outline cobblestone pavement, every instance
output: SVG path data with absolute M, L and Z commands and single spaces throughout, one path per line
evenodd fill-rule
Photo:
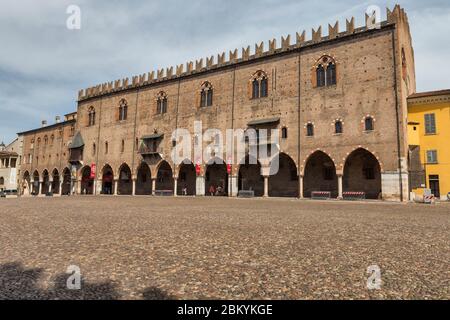
M 9 199 L 0 200 L 0 299 L 267 299 L 430 299 L 450 299 L 450 204 L 439 204 L 434 206 L 376 203 L 317 202 L 282 199 L 262 199 L 254 200 L 215 198 L 85 197 Z M 66 287 L 68 265 L 79 265 L 83 278 L 82 291 L 68 291 Z M 382 290 L 368 291 L 367 286 L 367 267 L 377 265 L 382 269 Z

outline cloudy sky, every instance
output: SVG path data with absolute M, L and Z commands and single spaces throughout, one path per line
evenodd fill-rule
M 140 1 L 98 0 L 37 0 L 0 0 L 0 37 L 2 46 L 0 52 L 0 141 L 10 142 L 17 132 L 38 127 L 44 118 L 53 124 L 55 115 L 62 115 L 76 110 L 77 90 L 94 85 L 178 64 L 249 45 L 266 40 L 306 29 L 309 38 L 311 28 L 323 25 L 326 30 L 327 23 L 339 20 L 341 26 L 345 26 L 345 18 L 355 16 L 358 26 L 364 23 L 364 12 L 369 5 L 381 6 L 384 21 L 386 7 L 393 8 L 396 1 L 371 1 L 345 0 L 339 1 L 267 0 L 157 0 Z M 448 61 L 450 53 L 450 2 L 446 0 L 432 0 L 428 1 L 408 0 L 400 3 L 408 11 L 416 55 L 417 91 L 450 88 L 450 65 Z M 66 26 L 66 8 L 73 3 L 81 8 L 81 30 L 68 30 Z

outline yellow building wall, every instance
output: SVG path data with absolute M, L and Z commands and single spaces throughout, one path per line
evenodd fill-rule
M 408 123 L 418 123 L 418 125 L 412 124 L 408 125 L 408 136 L 410 145 L 420 145 L 421 160 L 425 169 L 427 189 L 430 187 L 429 179 L 430 175 L 439 175 L 440 191 L 441 197 L 446 196 L 450 191 L 450 102 L 442 103 L 425 103 L 410 105 L 408 109 Z M 425 134 L 425 114 L 435 113 L 436 122 L 436 134 L 432 135 Z M 437 164 L 427 164 L 427 150 L 437 150 Z

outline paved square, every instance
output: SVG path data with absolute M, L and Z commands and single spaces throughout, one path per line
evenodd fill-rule
M 314 299 L 427 298 L 450 299 L 450 204 L 431 206 L 378 203 L 317 202 L 282 199 L 247 200 L 218 198 L 80 197 L 44 199 L 0 199 L 0 299 L 23 298 L 48 299 L 201 299 L 213 298 L 250 299 Z M 79 265 L 83 278 L 82 291 L 70 291 L 66 289 L 67 269 L 71 265 Z M 367 267 L 378 264 L 382 273 L 382 290 L 368 291 L 367 286 Z

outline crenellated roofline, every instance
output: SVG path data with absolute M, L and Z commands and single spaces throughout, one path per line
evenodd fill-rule
M 179 65 L 175 67 L 164 68 L 139 75 L 117 80 L 80 90 L 78 94 L 78 102 L 84 101 L 115 93 L 122 92 L 138 88 L 147 87 L 151 85 L 175 80 L 195 75 L 199 75 L 224 68 L 283 54 L 293 52 L 339 39 L 343 39 L 375 30 L 374 25 L 374 16 L 370 16 L 365 13 L 365 26 L 355 28 L 355 18 L 346 19 L 346 30 L 342 32 L 339 31 L 339 22 L 337 21 L 334 25 L 328 24 L 328 36 L 322 36 L 322 26 L 316 29 L 312 29 L 310 41 L 306 39 L 306 30 L 300 33 L 296 32 L 296 39 L 295 44 L 291 44 L 291 35 L 281 37 L 281 46 L 277 46 L 277 39 L 268 40 L 268 49 L 266 50 L 263 42 L 255 44 L 253 53 L 251 53 L 251 47 L 242 48 L 240 56 L 238 48 L 228 52 L 228 57 L 224 52 L 217 55 L 217 59 L 213 56 Z M 386 20 L 381 22 L 381 29 L 384 29 L 395 24 L 406 17 L 405 11 L 397 4 L 393 10 L 387 9 Z

